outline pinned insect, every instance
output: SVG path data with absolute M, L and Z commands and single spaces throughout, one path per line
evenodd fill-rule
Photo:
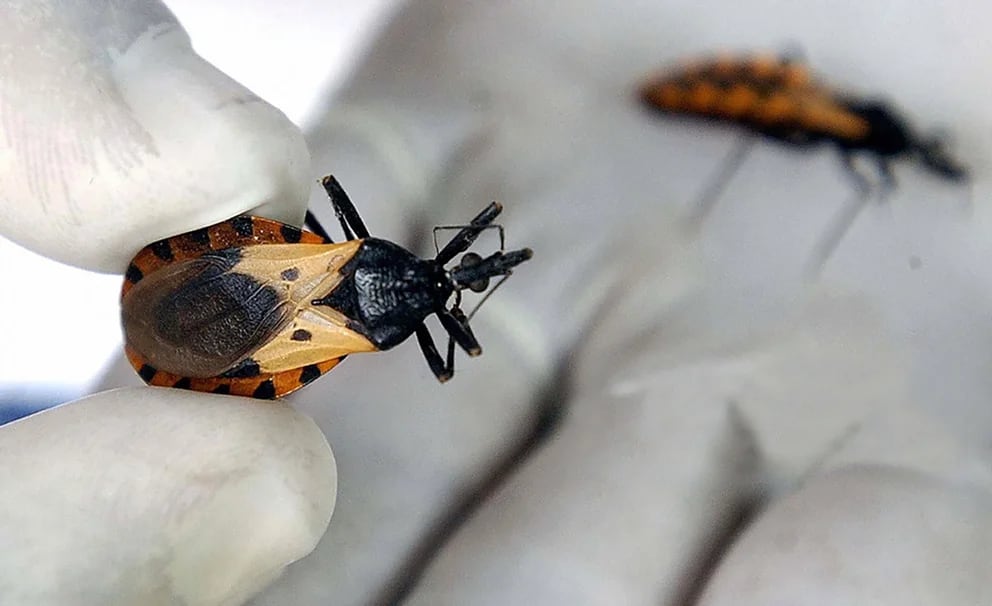
M 856 208 L 860 209 L 872 190 L 872 182 L 856 170 L 853 160 L 856 153 L 865 152 L 875 160 L 880 180 L 878 194 L 881 199 L 896 185 L 890 163 L 897 158 L 910 157 L 935 174 L 950 181 L 960 182 L 967 179 L 966 170 L 948 155 L 940 138 L 919 137 L 896 112 L 880 101 L 839 94 L 816 82 L 805 65 L 797 60 L 766 55 L 730 56 L 699 61 L 649 79 L 640 87 L 640 97 L 650 108 L 666 113 L 700 117 L 743 126 L 749 133 L 801 148 L 808 148 L 820 143 L 831 143 L 839 150 L 844 167 L 855 183 L 857 190 Z M 722 169 L 695 206 L 693 219 L 700 221 L 707 215 L 754 142 L 756 136 L 748 136 L 728 157 Z M 849 215 L 835 227 L 833 239 L 821 246 L 824 261 L 856 215 Z
M 122 290 L 122 313 L 126 355 L 143 380 L 152 385 L 272 399 L 291 393 L 329 371 L 349 354 L 389 350 L 414 334 L 433 374 L 442 382 L 453 376 L 455 342 L 472 357 L 482 351 L 460 306 L 463 290 L 486 291 L 491 277 L 508 277 L 514 267 L 532 257 L 529 249 L 496 252 L 485 258 L 469 251 L 454 268 L 444 268 L 458 255 L 466 251 L 483 231 L 498 226 L 492 223 L 503 209 L 494 201 L 461 229 L 432 259 L 421 259 L 393 242 L 371 237 L 354 206 L 333 176 L 322 179 L 347 240 L 334 244 L 309 211 L 306 218 L 315 233 L 260 217 L 241 216 L 204 228 L 156 242 L 141 250 L 129 264 Z M 447 356 L 442 358 L 424 321 L 434 313 L 449 336 Z

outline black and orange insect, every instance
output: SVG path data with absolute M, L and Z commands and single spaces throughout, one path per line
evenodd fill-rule
M 966 170 L 949 156 L 940 138 L 918 136 L 894 110 L 882 101 L 842 94 L 826 87 L 815 80 L 806 65 L 796 59 L 769 55 L 727 56 L 695 61 L 647 79 L 640 88 L 640 96 L 649 108 L 666 113 L 699 117 L 743 126 L 751 133 L 800 148 L 807 148 L 820 143 L 832 143 L 839 151 L 845 168 L 855 181 L 860 202 L 865 201 L 872 190 L 871 181 L 856 170 L 853 160 L 856 153 L 864 152 L 874 158 L 880 178 L 879 197 L 883 197 L 895 184 L 891 163 L 896 158 L 911 157 L 937 175 L 954 182 L 967 179 Z M 696 205 L 695 214 L 699 220 L 707 213 L 739 166 L 756 137 L 748 137 L 728 158 L 723 169 Z
M 453 375 L 455 342 L 473 357 L 482 351 L 461 308 L 462 290 L 487 291 L 490 278 L 509 275 L 514 267 L 532 257 L 529 249 L 496 252 L 484 258 L 467 250 L 484 230 L 494 227 L 502 206 L 492 202 L 430 259 L 421 259 L 393 242 L 371 237 L 353 204 L 333 176 L 322 179 L 347 240 L 335 244 L 309 212 L 307 222 L 316 233 L 261 217 L 241 216 L 201 229 L 156 242 L 141 250 L 129 264 L 122 290 L 122 313 L 126 355 L 143 380 L 152 385 L 272 399 L 291 393 L 333 368 L 349 354 L 388 350 L 415 334 L 432 372 L 442 383 Z M 434 313 L 449 336 L 447 356 L 442 358 L 424 321 Z M 448 270 L 444 267 L 462 252 L 461 262 Z

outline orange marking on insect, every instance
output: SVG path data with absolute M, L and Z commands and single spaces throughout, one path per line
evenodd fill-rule
M 313 365 L 318 371 L 309 377 L 308 381 L 301 381 L 301 368 L 274 373 L 264 373 L 251 377 L 223 377 L 191 378 L 157 369 L 154 375 L 146 380 L 147 384 L 160 387 L 176 387 L 182 384 L 184 389 L 195 391 L 249 397 L 259 397 L 258 393 L 263 384 L 271 382 L 273 388 L 271 394 L 266 399 L 280 398 L 301 388 L 338 365 L 345 357 L 341 357 L 320 362 Z M 125 354 L 132 366 L 138 371 L 148 365 L 148 361 L 139 353 L 129 346 L 125 345 Z
M 253 232 L 249 235 L 240 234 L 226 222 L 206 228 L 167 238 L 144 248 L 132 259 L 132 264 L 145 276 L 171 263 L 192 259 L 201 256 L 205 251 L 248 246 L 260 244 L 275 244 L 287 242 L 284 233 L 285 225 L 277 221 L 260 217 L 250 217 L 244 216 L 244 220 L 250 220 Z M 322 244 L 326 241 L 318 235 L 304 230 L 296 230 L 300 243 Z M 167 261 L 154 253 L 156 245 L 160 245 L 171 252 L 172 259 Z M 126 295 L 135 283 L 125 279 L 120 296 Z
M 641 97 L 656 108 L 676 113 L 699 114 L 738 122 L 758 128 L 791 128 L 804 129 L 815 135 L 822 135 L 850 141 L 858 140 L 867 136 L 870 126 L 865 120 L 837 101 L 828 89 L 815 85 L 805 64 L 767 54 L 740 57 L 724 53 L 710 59 L 686 62 L 687 67 L 651 78 L 642 86 Z
M 750 87 L 745 85 L 736 85 L 730 90 L 720 99 L 719 104 L 720 113 L 735 118 L 739 118 L 752 111 L 760 103 L 760 95 Z
M 869 134 L 870 126 L 867 121 L 855 115 L 828 99 L 807 101 L 800 106 L 798 120 L 799 125 L 812 131 L 830 133 L 840 138 L 855 140 L 863 138 Z
M 686 97 L 684 92 L 679 86 L 672 84 L 668 84 L 659 88 L 655 94 L 655 102 L 664 107 L 674 109 L 685 107 Z
M 810 72 L 805 66 L 795 63 L 788 63 L 782 66 L 780 76 L 783 87 L 795 89 L 809 87 L 813 84 Z
M 688 95 L 689 104 L 692 109 L 700 113 L 710 113 L 714 111 L 721 97 L 720 90 L 712 84 L 704 81 L 695 84 L 690 91 Z
M 719 53 L 710 65 L 704 62 L 699 65 L 697 74 L 708 74 L 720 78 L 730 78 L 736 76 L 741 70 L 741 63 L 738 57 L 729 53 Z
M 754 78 L 763 80 L 774 79 L 781 73 L 783 67 L 780 59 L 774 55 L 764 54 L 755 56 L 750 62 L 749 69 Z
M 787 94 L 781 93 L 774 93 L 766 98 L 754 108 L 753 117 L 760 123 L 768 125 L 782 124 L 796 116 L 797 104 L 795 98 Z

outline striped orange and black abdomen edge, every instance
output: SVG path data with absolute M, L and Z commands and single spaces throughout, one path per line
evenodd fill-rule
M 132 287 L 145 276 L 168 264 L 198 257 L 207 252 L 260 244 L 274 244 L 297 243 L 321 244 L 329 242 L 317 234 L 269 219 L 243 215 L 217 224 L 155 242 L 147 246 L 137 253 L 127 268 L 121 294 L 122 299 Z
M 345 358 L 342 357 L 277 373 L 262 373 L 247 377 L 221 377 L 195 378 L 185 377 L 157 369 L 149 363 L 147 359 L 129 345 L 125 345 L 126 356 L 141 378 L 149 385 L 193 390 L 203 392 L 235 395 L 265 399 L 275 399 L 293 392 L 318 378 L 338 365 Z
M 706 118 L 740 125 L 756 132 L 795 143 L 827 138 L 851 142 L 865 139 L 870 129 L 870 124 L 839 101 L 827 90 L 814 84 L 805 67 L 794 62 L 772 61 L 766 58 L 733 61 L 726 59 L 696 64 L 649 80 L 640 89 L 641 98 L 652 108 L 668 113 Z

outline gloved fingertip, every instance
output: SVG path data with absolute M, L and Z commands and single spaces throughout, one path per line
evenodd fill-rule
M 97 605 L 114 595 L 115 603 L 177 603 L 200 604 L 241 603 L 279 575 L 285 566 L 311 552 L 327 527 L 335 503 L 336 469 L 331 449 L 312 420 L 284 404 L 145 387 L 104 392 L 0 427 L 0 453 L 6 463 L 0 471 L 0 531 L 5 547 L 0 554 L 0 593 L 12 603 Z M 45 572 L 53 567 L 64 572 L 55 578 Z

